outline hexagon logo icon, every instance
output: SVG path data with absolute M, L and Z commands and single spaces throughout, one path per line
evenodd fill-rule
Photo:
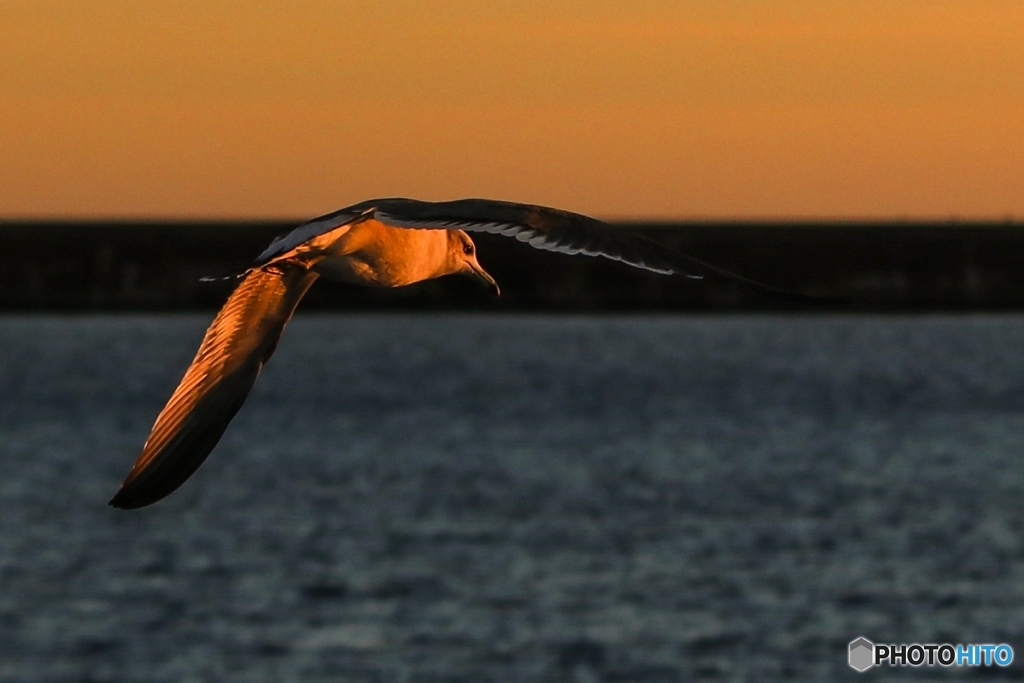
M 874 644 L 863 637 L 860 637 L 849 643 L 849 665 L 859 672 L 863 672 L 873 666 Z

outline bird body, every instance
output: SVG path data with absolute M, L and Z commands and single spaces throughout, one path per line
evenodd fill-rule
M 398 287 L 463 271 L 463 261 L 460 257 L 462 244 L 453 250 L 453 241 L 459 241 L 458 231 L 438 230 L 417 230 L 391 227 L 372 218 L 360 222 L 333 238 L 325 245 L 323 255 L 311 265 L 315 271 L 328 278 L 359 285 L 378 287 Z
M 639 236 L 583 215 L 540 206 L 480 199 L 433 203 L 407 199 L 370 200 L 314 219 L 274 241 L 247 271 L 210 326 L 190 367 L 157 419 L 139 457 L 110 505 L 130 509 L 153 504 L 175 490 L 204 462 L 247 397 L 264 364 L 269 360 L 299 301 L 319 276 L 372 287 L 399 287 L 453 273 L 473 277 L 498 292 L 497 282 L 479 265 L 474 244 L 467 231 L 490 232 L 513 236 L 537 248 L 609 258 L 666 275 L 676 273 L 698 278 L 710 274 L 778 298 L 815 303 L 825 300 L 781 290 L 743 278 Z
M 389 227 L 372 219 L 358 223 L 328 246 L 324 256 L 314 265 L 314 270 L 326 277 L 350 283 L 378 287 L 400 287 L 438 276 L 447 264 L 449 233 L 429 230 L 417 231 Z

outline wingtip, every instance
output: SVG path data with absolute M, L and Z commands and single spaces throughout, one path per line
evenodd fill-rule
M 117 509 L 132 510 L 150 506 L 164 499 L 176 490 L 188 477 L 195 468 L 189 469 L 185 475 L 176 479 L 169 479 L 165 477 L 155 476 L 153 468 L 144 468 L 140 470 L 133 470 L 123 482 L 113 497 L 108 501 L 108 505 Z
M 128 505 L 120 491 L 108 501 L 108 505 L 113 508 L 122 510 L 133 509 L 135 506 Z
M 114 496 L 109 500 L 108 505 L 116 509 L 127 510 L 138 509 L 147 506 L 157 501 L 153 500 L 142 500 L 132 496 L 126 487 L 122 486 Z

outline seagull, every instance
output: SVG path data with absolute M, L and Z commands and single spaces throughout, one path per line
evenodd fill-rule
M 134 466 L 109 504 L 120 509 L 139 509 L 163 499 L 183 484 L 209 456 L 251 390 L 264 364 L 273 354 L 284 329 L 300 300 L 319 276 L 372 287 L 399 287 L 455 273 L 474 278 L 498 294 L 499 286 L 480 264 L 470 232 L 495 233 L 514 237 L 536 248 L 564 253 L 604 257 L 653 272 L 699 278 L 709 274 L 770 296 L 796 302 L 821 303 L 835 300 L 794 293 L 749 280 L 669 248 L 653 240 L 581 214 L 535 205 L 483 199 L 428 202 L 399 197 L 365 201 L 311 220 L 273 241 L 248 269 L 236 277 L 241 280 L 208 329 L 192 363 L 157 419 Z

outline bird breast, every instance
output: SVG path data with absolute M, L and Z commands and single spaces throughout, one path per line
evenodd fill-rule
M 448 236 L 445 230 L 424 230 L 390 227 L 370 219 L 355 226 L 326 248 L 325 255 L 314 267 L 315 271 L 328 278 L 372 287 L 399 287 L 446 274 L 448 261 Z

